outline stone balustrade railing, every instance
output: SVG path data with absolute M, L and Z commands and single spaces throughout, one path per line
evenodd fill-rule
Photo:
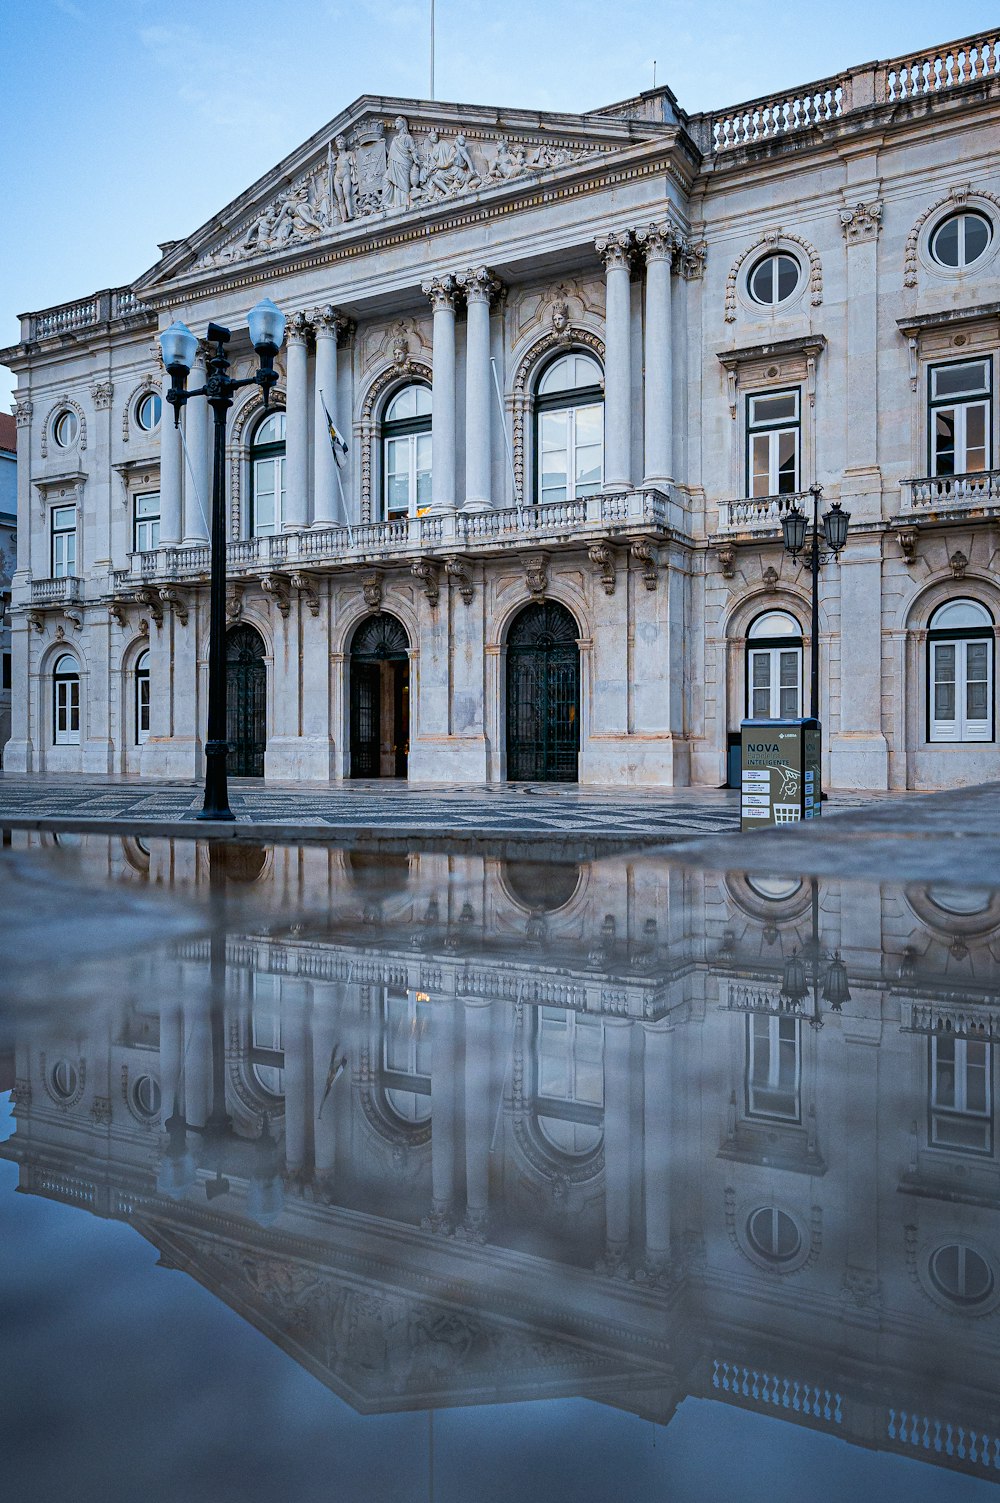
M 981 1003 L 905 1001 L 901 1002 L 901 1032 L 931 1035 L 941 1034 L 947 1037 L 971 1039 L 986 1042 L 1000 1040 L 1000 1006 Z
M 889 1408 L 886 1417 L 886 1437 L 900 1449 L 915 1451 L 924 1459 L 946 1463 L 967 1463 L 969 1469 L 977 1469 L 994 1476 L 1000 1472 L 1000 1435 L 930 1416 Z
M 24 315 L 21 321 L 21 338 L 24 342 L 40 340 L 54 336 L 79 332 L 106 323 L 111 320 L 148 312 L 151 320 L 156 316 L 139 301 L 130 286 L 113 289 L 107 289 L 75 302 Z
M 68 576 L 56 578 L 36 579 L 31 581 L 31 604 L 36 605 L 70 604 L 77 601 L 82 597 L 83 583 L 78 577 Z
M 792 1378 L 749 1367 L 740 1362 L 714 1358 L 712 1365 L 711 1390 L 720 1397 L 728 1397 L 767 1409 L 786 1411 L 839 1427 L 843 1420 L 843 1397 L 840 1392 Z
M 227 574 L 235 576 L 292 568 L 314 568 L 333 565 L 356 566 L 435 553 L 491 551 L 517 542 L 539 546 L 589 540 L 616 532 L 661 532 L 673 525 L 677 499 L 656 490 L 594 495 L 584 499 L 478 512 L 448 512 L 380 523 L 316 528 L 234 541 L 227 543 Z M 130 568 L 113 573 L 113 588 L 123 591 L 149 580 L 174 580 L 206 576 L 210 568 L 210 548 L 204 544 L 165 547 L 130 555 Z
M 715 113 L 691 117 L 690 129 L 704 152 L 717 153 L 751 145 L 809 127 L 820 126 L 871 106 L 940 94 L 972 82 L 1000 76 L 1000 31 L 993 30 L 931 49 L 845 71 L 842 75 L 824 79 L 782 93 L 752 100 Z
M 927 514 L 934 512 L 955 510 L 988 512 L 1000 506 L 1000 469 L 966 474 L 916 478 L 903 481 L 901 487 L 901 509 L 904 513 Z
M 780 529 L 783 515 L 797 507 L 811 517 L 811 497 L 809 492 L 798 492 L 774 496 L 727 500 L 719 502 L 719 534 L 725 535 L 773 533 Z

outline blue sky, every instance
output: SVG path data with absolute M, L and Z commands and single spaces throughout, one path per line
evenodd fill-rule
M 17 340 L 15 315 L 130 281 L 156 260 L 158 242 L 185 236 L 361 93 L 426 96 L 429 0 L 0 0 L 6 165 L 0 261 L 0 345 Z M 843 0 L 835 6 L 806 6 L 794 0 L 577 0 L 437 0 L 437 95 L 439 99 L 577 111 L 608 103 L 651 85 L 653 63 L 687 110 L 708 109 L 824 76 L 851 64 L 899 54 L 996 25 L 996 6 L 976 0 L 955 0 L 947 9 L 929 0 Z M 9 374 L 0 369 L 0 407 L 8 406 Z

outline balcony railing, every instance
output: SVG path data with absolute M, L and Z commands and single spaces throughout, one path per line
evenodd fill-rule
M 31 580 L 31 604 L 36 605 L 59 605 L 75 603 L 82 598 L 83 584 L 79 578 L 72 576 Z
M 798 492 L 758 498 L 743 498 L 719 502 L 719 534 L 735 535 L 744 533 L 755 534 L 771 534 L 780 530 L 783 516 L 796 507 L 810 515 L 811 497 L 809 492 Z
M 718 153 L 767 141 L 793 132 L 830 123 L 851 113 L 871 106 L 942 94 L 961 86 L 1000 75 L 1000 33 L 994 30 L 934 48 L 854 69 L 774 95 L 759 98 L 710 114 L 692 117 L 691 128 L 703 151 Z
M 321 527 L 228 542 L 226 552 L 227 573 L 233 577 L 292 567 L 314 569 L 326 566 L 359 566 L 426 555 L 479 554 L 504 551 L 512 546 L 543 546 L 592 541 L 598 537 L 663 532 L 678 521 L 679 500 L 658 490 L 594 495 L 583 499 L 477 512 L 451 512 L 356 526 Z M 131 554 L 129 569 L 114 573 L 115 589 L 125 589 L 147 580 L 207 577 L 210 567 L 210 549 L 206 543 Z
M 22 319 L 21 338 L 26 341 L 34 341 L 65 334 L 71 334 L 97 327 L 113 319 L 147 313 L 152 321 L 154 313 L 138 300 L 130 286 L 101 291 L 85 299 L 25 315 Z
M 915 478 L 902 482 L 901 508 L 903 512 L 926 514 L 944 511 L 982 512 L 987 515 L 1000 506 L 1000 469 L 959 475 Z

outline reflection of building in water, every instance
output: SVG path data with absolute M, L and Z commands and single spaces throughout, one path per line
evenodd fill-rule
M 129 1223 L 361 1411 L 444 1405 L 563 1393 L 588 1395 L 664 1422 L 687 1393 L 713 1397 L 940 1464 L 994 1476 L 1000 1463 L 997 1399 L 1000 1177 L 994 1127 L 1000 901 L 988 894 L 938 888 L 816 888 L 796 880 L 704 877 L 636 859 L 555 871 L 469 858 L 415 856 L 385 868 L 326 850 L 274 850 L 249 859 L 226 850 L 241 902 L 213 938 L 180 943 L 84 1032 L 17 1040 L 17 1132 L 2 1151 L 20 1163 L 22 1187 Z M 111 864 L 130 879 L 209 885 L 207 852 L 152 842 L 144 853 L 116 845 Z M 86 840 L 74 859 L 108 865 L 108 845 Z

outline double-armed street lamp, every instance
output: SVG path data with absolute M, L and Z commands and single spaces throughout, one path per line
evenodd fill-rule
M 841 1013 L 844 1003 L 851 1000 L 847 968 L 838 951 L 825 951 L 821 943 L 819 927 L 819 894 L 817 878 L 811 878 L 811 936 L 801 950 L 794 950 L 784 966 L 780 996 L 782 1003 L 792 1015 L 801 1016 L 801 1005 L 812 991 L 813 1012 L 808 1021 L 816 1029 L 822 1026 L 820 998 L 829 1005 L 833 1012 Z M 811 961 L 811 978 L 807 972 L 806 961 Z
M 181 408 L 192 398 L 204 396 L 214 413 L 210 599 L 208 711 L 204 805 L 198 819 L 232 821 L 227 784 L 227 693 L 225 631 L 226 538 L 225 469 L 226 421 L 235 390 L 251 384 L 261 387 L 265 409 L 278 376 L 273 361 L 284 339 L 285 317 L 270 299 L 265 298 L 248 313 L 249 334 L 260 363 L 257 373 L 243 379 L 230 378 L 226 346 L 232 336 L 230 330 L 215 323 L 208 324 L 206 339 L 215 349 L 208 357 L 205 387 L 188 392 L 187 381 L 200 341 L 184 323 L 176 321 L 159 336 L 164 365 L 172 381 L 166 399 L 175 411 L 175 427 L 179 426 Z
M 797 506 L 782 515 L 782 529 L 785 549 L 794 560 L 808 547 L 807 561 L 811 571 L 811 641 L 810 716 L 819 721 L 819 626 L 818 583 L 820 566 L 838 556 L 846 544 L 851 515 L 842 510 L 838 501 L 824 514 L 820 528 L 819 508 L 822 486 L 814 485 L 809 489 L 813 499 L 811 536 L 807 545 L 808 518 Z

